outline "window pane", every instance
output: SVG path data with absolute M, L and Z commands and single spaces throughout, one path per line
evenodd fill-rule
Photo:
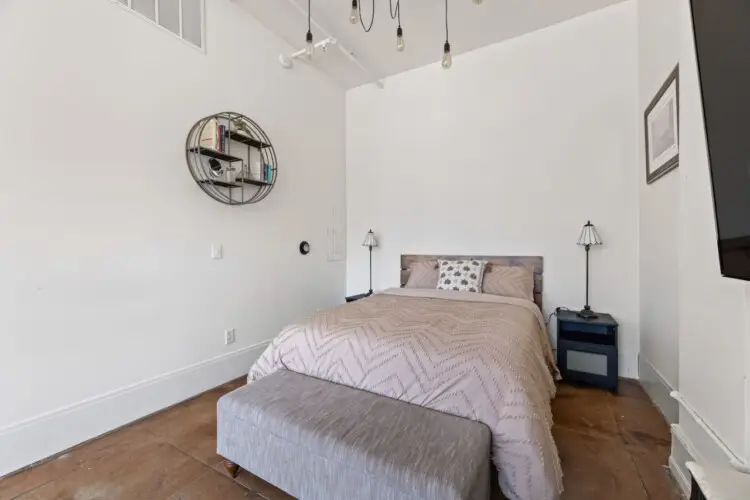
M 183 20 L 183 38 L 187 41 L 199 47 L 202 47 L 201 29 L 202 25 L 201 16 L 201 4 L 202 0 L 182 0 Z
M 152 20 L 155 20 L 155 0 L 132 0 L 131 7 L 137 12 Z
M 179 29 L 179 0 L 159 0 L 159 24 L 174 33 L 178 35 L 180 34 Z

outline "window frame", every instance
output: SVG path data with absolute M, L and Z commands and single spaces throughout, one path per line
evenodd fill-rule
M 159 23 L 159 4 L 160 0 L 154 0 L 155 13 L 154 14 L 154 20 L 148 17 L 135 10 L 132 6 L 132 0 L 109 0 L 113 4 L 166 33 L 176 38 L 193 49 L 205 54 L 206 52 L 206 0 L 199 0 L 200 8 L 200 22 L 201 46 L 198 46 L 183 38 L 183 0 L 178 0 L 179 28 L 179 34 L 173 32 Z

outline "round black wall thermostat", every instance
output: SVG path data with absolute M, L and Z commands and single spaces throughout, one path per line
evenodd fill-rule
M 302 241 L 299 246 L 299 250 L 302 255 L 307 255 L 310 251 L 310 244 L 306 241 Z

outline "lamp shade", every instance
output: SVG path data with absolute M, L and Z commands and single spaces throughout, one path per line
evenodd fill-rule
M 602 245 L 603 243 L 594 225 L 589 221 L 583 226 L 583 227 L 577 243 L 577 245 L 582 246 L 591 246 Z
M 369 247 L 377 247 L 378 243 L 372 230 L 370 230 L 366 235 L 366 237 L 362 245 L 362 246 Z

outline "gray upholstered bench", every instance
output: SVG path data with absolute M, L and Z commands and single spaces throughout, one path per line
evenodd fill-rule
M 218 402 L 218 453 L 228 460 L 230 470 L 237 465 L 301 499 L 363 499 L 394 500 L 398 499 L 487 500 L 490 492 L 490 430 L 483 424 L 288 371 L 283 370 L 224 395 Z

